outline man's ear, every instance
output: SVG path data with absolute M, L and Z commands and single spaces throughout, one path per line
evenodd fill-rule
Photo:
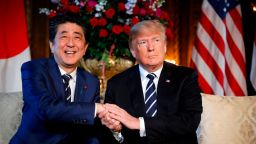
M 86 52 L 89 44 L 87 42 L 84 46 L 84 56 Z
M 85 46 L 85 50 L 87 50 L 89 43 L 86 43 Z
M 53 53 L 53 42 L 49 41 L 49 45 L 51 50 L 51 53 Z
M 134 50 L 131 46 L 130 49 L 130 51 L 133 57 L 136 58 L 136 55 Z

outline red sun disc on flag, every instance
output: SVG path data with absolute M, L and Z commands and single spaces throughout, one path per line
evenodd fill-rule
M 24 1 L 22 0 L 18 0 L 16 1 L 2 1 L 0 4 L 0 16 L 1 20 L 0 25 L 0 59 L 4 59 L 12 57 L 24 51 L 28 46 L 28 40 L 26 23 L 26 19 L 24 11 Z

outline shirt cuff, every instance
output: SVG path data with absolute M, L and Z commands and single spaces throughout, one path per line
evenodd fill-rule
M 97 110 L 96 112 L 97 108 L 97 104 L 95 102 L 95 107 L 94 118 L 96 117 L 96 114 Z
M 112 131 L 112 133 L 115 139 L 120 143 L 122 143 L 124 141 L 124 137 L 122 136 L 121 132 L 116 132 Z
M 145 125 L 144 118 L 143 117 L 139 117 L 140 127 L 140 137 L 145 137 L 146 135 Z

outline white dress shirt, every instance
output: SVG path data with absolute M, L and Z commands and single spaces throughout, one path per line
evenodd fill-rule
M 143 92 L 144 102 L 145 100 L 146 86 L 149 80 L 146 76 L 151 73 L 154 73 L 156 76 L 156 78 L 154 78 L 154 83 L 156 87 L 157 90 L 157 88 L 159 79 L 163 66 L 156 71 L 154 72 L 149 72 L 144 69 L 141 65 L 139 65 L 139 69 L 141 81 Z M 145 137 L 146 135 L 145 124 L 144 119 L 143 117 L 139 117 L 140 127 L 140 131 L 139 129 L 140 135 L 140 137 Z M 121 143 L 123 142 L 124 138 L 121 133 L 122 132 L 112 132 L 114 137 L 115 137 L 115 139 Z
M 71 91 L 71 102 L 74 102 L 75 90 L 76 82 L 77 68 L 71 73 L 70 74 L 72 77 L 69 82 L 70 87 Z M 61 73 L 61 75 L 67 74 L 67 72 L 65 72 L 60 66 L 59 69 Z M 95 103 L 95 108 L 94 117 L 96 117 L 96 114 L 97 106 Z
M 147 82 L 148 84 L 149 80 L 147 77 L 148 74 L 153 73 L 157 76 L 154 79 L 154 83 L 156 88 L 156 92 L 157 94 L 157 89 L 158 83 L 160 76 L 163 66 L 154 72 L 149 72 L 144 69 L 141 65 L 139 65 L 139 69 L 141 81 L 142 88 L 143 92 L 144 100 L 145 102 L 145 97 Z M 140 136 L 142 137 L 146 136 L 145 124 L 144 119 L 143 117 L 139 117 L 140 125 Z
M 74 97 L 75 91 L 76 81 L 77 67 L 72 73 L 68 73 L 73 77 L 69 80 L 69 84 L 71 91 L 71 102 L 74 102 Z M 67 74 L 67 72 L 65 72 L 60 66 L 59 69 L 61 73 L 61 75 Z

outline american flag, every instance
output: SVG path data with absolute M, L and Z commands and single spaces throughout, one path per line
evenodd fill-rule
M 256 91 L 256 31 L 255 34 L 253 47 L 252 60 L 251 66 L 250 79 L 255 91 Z
M 242 23 L 242 19 L 241 8 L 239 2 L 235 0 L 204 0 L 202 6 L 202 11 L 200 19 L 198 25 L 197 34 L 195 38 L 195 44 L 193 48 L 191 66 L 195 68 L 198 72 L 199 76 L 199 83 L 201 88 L 204 93 L 219 95 L 229 95 L 242 96 L 247 95 L 246 76 L 246 67 L 245 52 L 243 38 Z

